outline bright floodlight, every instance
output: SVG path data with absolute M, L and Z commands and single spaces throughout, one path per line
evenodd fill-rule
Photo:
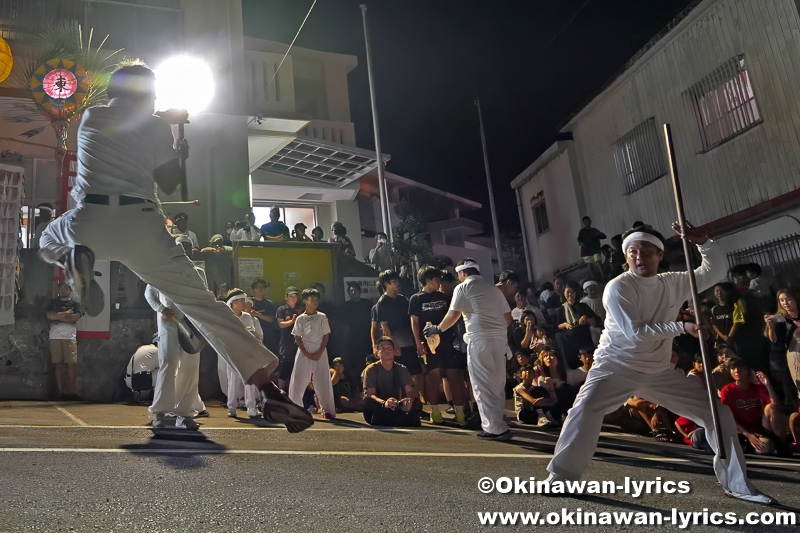
M 171 108 L 184 109 L 191 114 L 200 112 L 208 106 L 214 94 L 214 81 L 211 69 L 206 63 L 199 59 L 185 55 L 171 58 L 167 60 L 155 69 L 156 81 L 156 110 L 163 111 Z

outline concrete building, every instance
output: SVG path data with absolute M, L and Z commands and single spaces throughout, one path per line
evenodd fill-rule
M 676 217 L 662 125 L 671 124 L 688 219 L 718 238 L 733 263 L 754 261 L 773 268 L 798 258 L 795 234 L 799 233 L 800 179 L 800 64 L 794 52 L 800 48 L 800 17 L 794 0 L 706 0 L 694 3 L 626 64 L 620 73 L 562 127 L 560 139 L 513 181 L 520 204 L 521 219 L 535 280 L 541 282 L 580 259 L 577 238 L 581 217 L 587 215 L 610 237 L 629 228 L 634 220 L 644 220 L 669 237 L 671 223 Z M 766 242 L 785 237 L 781 243 Z

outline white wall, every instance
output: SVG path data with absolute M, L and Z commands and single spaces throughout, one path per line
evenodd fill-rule
M 528 245 L 535 284 L 539 284 L 552 279 L 554 271 L 567 266 L 580 259 L 580 250 L 577 240 L 583 214 L 579 212 L 573 182 L 573 170 L 570 164 L 569 147 L 557 155 L 534 175 L 532 179 L 520 188 L 522 211 L 528 239 Z M 537 236 L 531 201 L 530 200 L 543 190 L 549 223 L 549 230 Z M 596 225 L 601 231 L 604 227 Z
M 699 6 L 607 89 L 578 114 L 564 129 L 573 132 L 588 215 L 609 235 L 621 232 L 638 218 L 666 233 L 676 216 L 670 179 L 667 175 L 626 196 L 616 172 L 613 153 L 613 143 L 640 122 L 653 116 L 663 143 L 662 123 L 671 123 L 688 219 L 699 225 L 711 222 L 800 188 L 800 69 L 800 21 L 793 0 L 708 0 Z M 684 92 L 730 59 L 743 53 L 763 122 L 703 154 L 693 106 Z

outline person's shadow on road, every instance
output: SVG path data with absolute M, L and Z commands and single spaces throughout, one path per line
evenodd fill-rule
M 141 457 L 157 457 L 169 466 L 173 468 L 185 470 L 198 469 L 205 466 L 205 456 L 223 453 L 229 448 L 211 440 L 199 431 L 169 429 L 165 430 L 154 429 L 152 438 L 146 444 L 132 444 L 120 446 L 121 448 Z

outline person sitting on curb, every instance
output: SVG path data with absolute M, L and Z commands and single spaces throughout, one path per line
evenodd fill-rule
M 406 367 L 394 361 L 395 344 L 391 338 L 383 336 L 376 343 L 376 347 L 379 361 L 372 364 L 365 370 L 364 379 L 365 398 L 363 404 L 364 419 L 368 424 L 376 426 L 399 427 L 417 427 L 421 425 L 420 414 L 422 410 L 422 405 L 419 399 L 419 394 Z

